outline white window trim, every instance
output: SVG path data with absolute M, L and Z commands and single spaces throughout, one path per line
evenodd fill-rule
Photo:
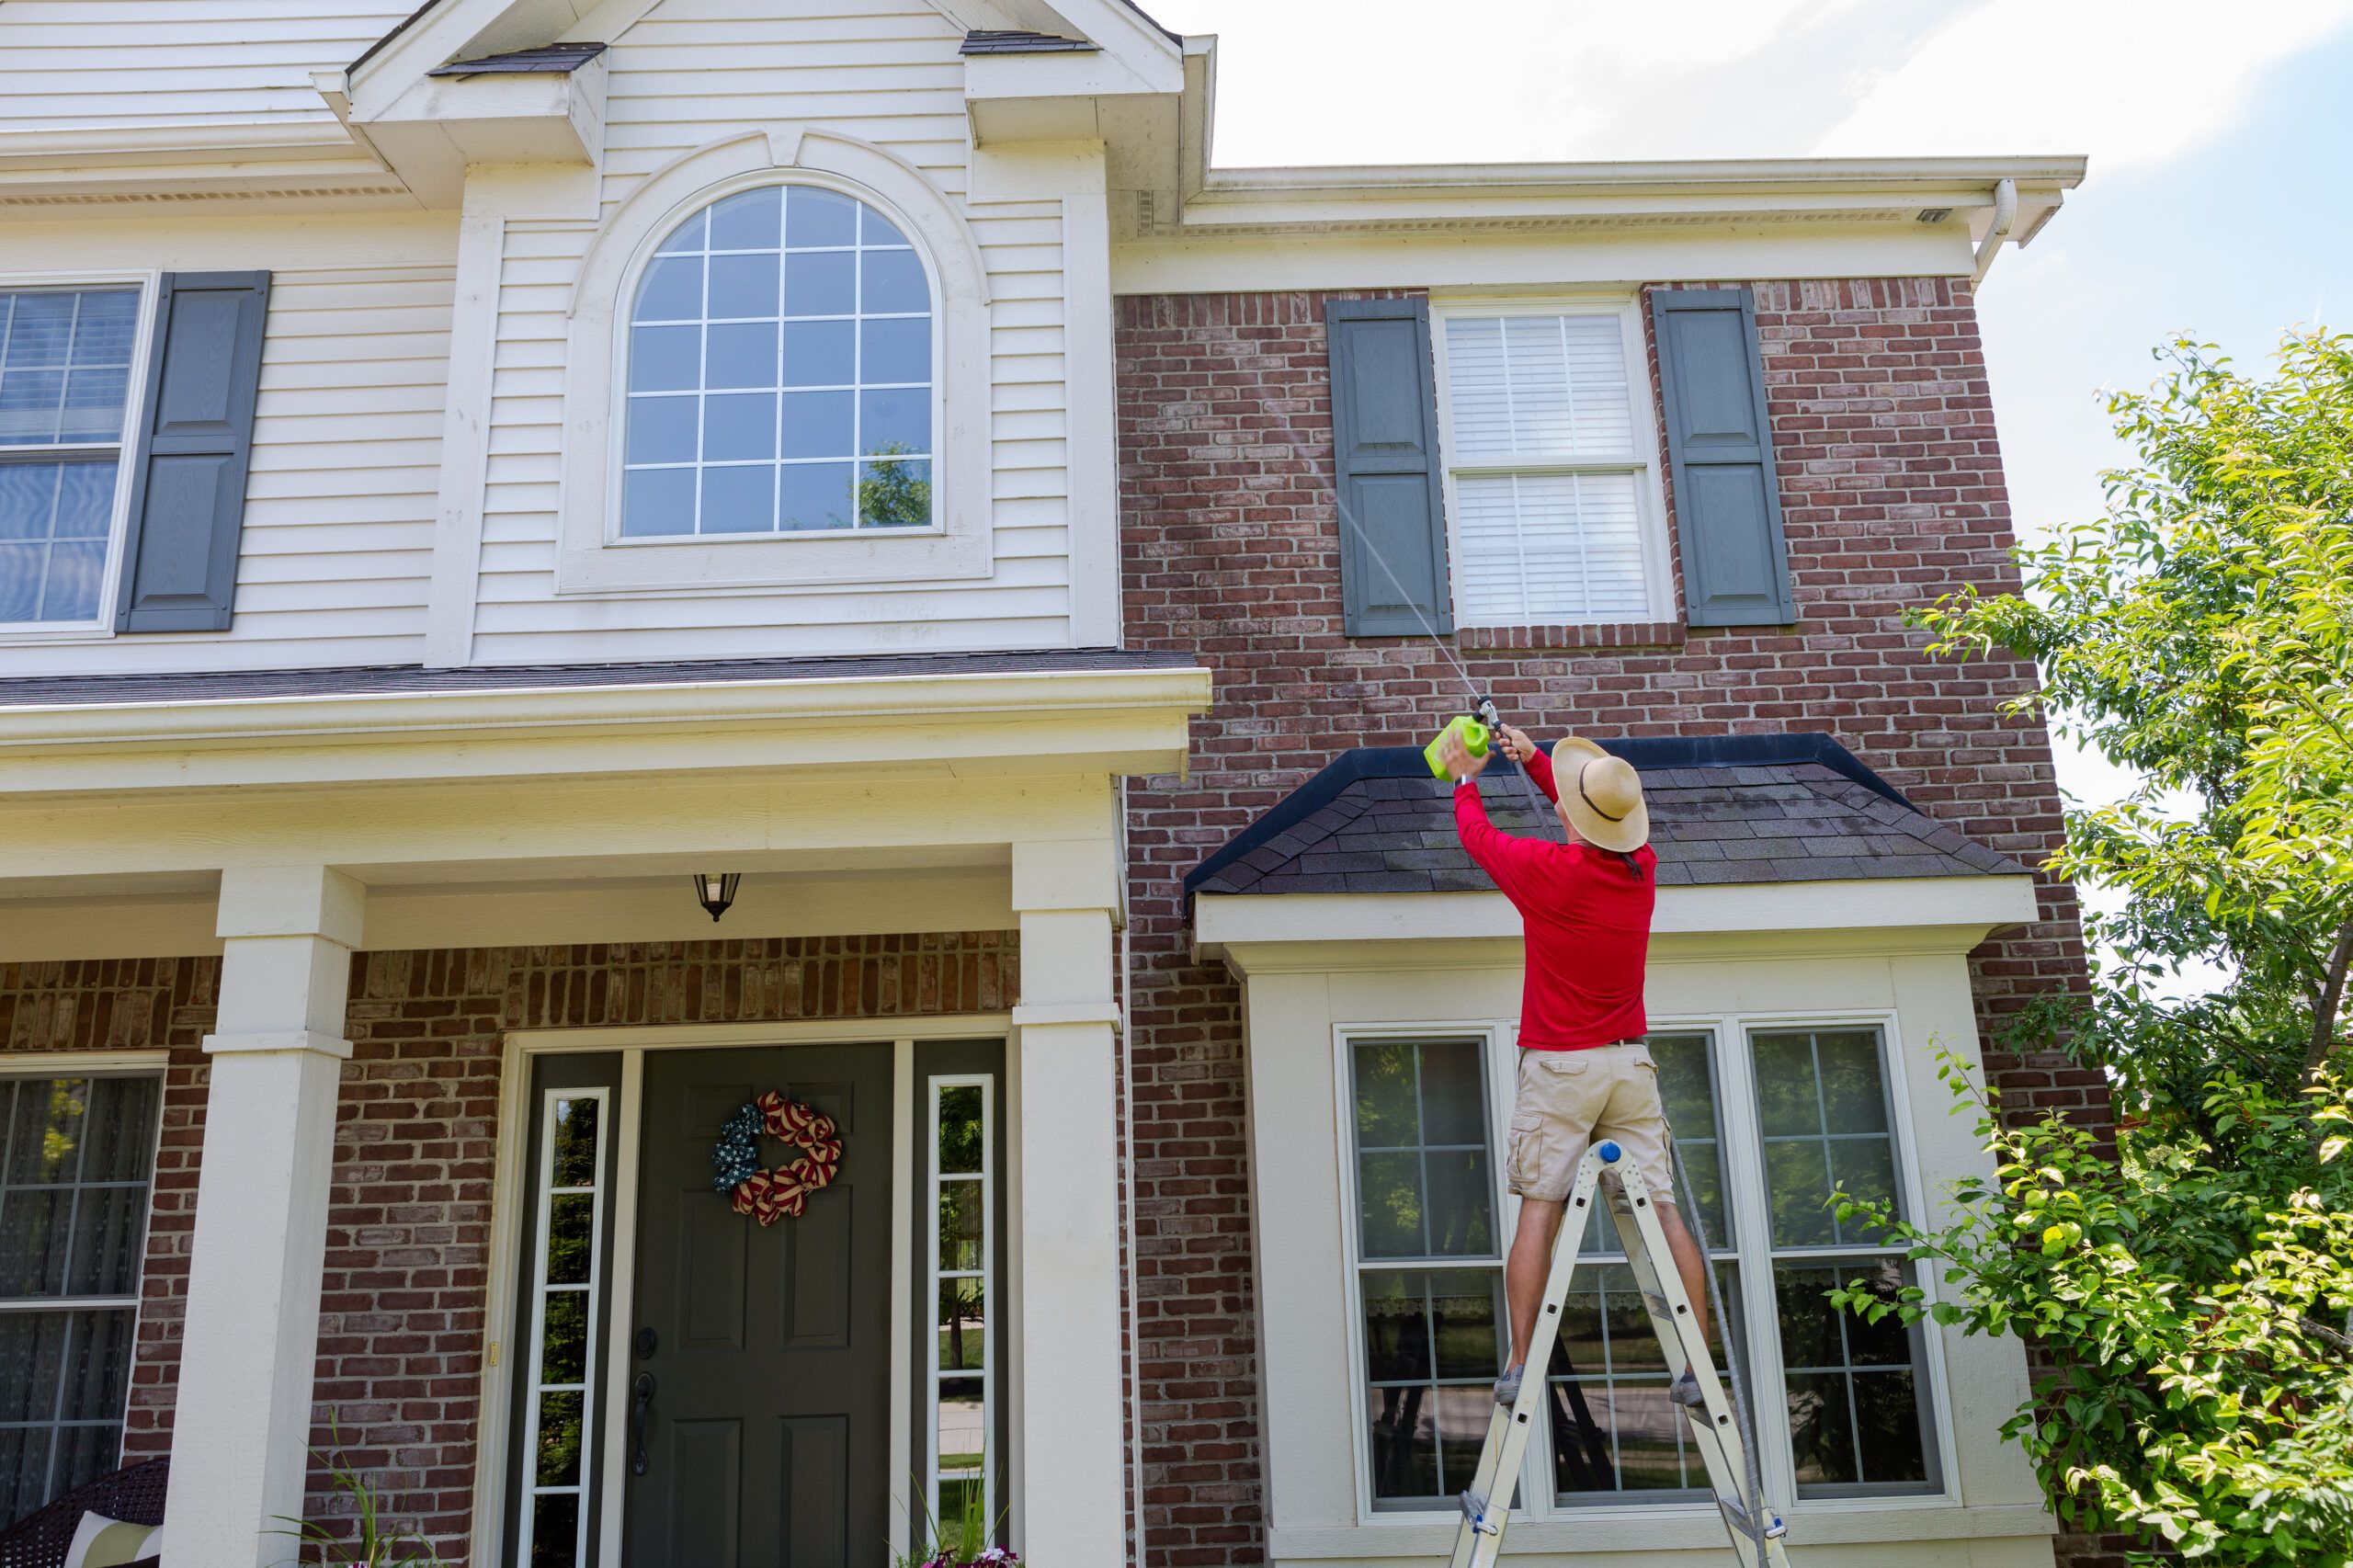
M 1340 1233 L 1347 1307 L 1345 1333 L 1357 1525 L 1369 1528 L 1426 1528 L 1453 1517 L 1443 1508 L 1378 1508 L 1373 1496 L 1360 1278 L 1365 1267 L 1358 1222 L 1352 1051 L 1358 1041 L 1390 1039 L 1478 1039 L 1485 1040 L 1498 1260 L 1506 1255 L 1518 1221 L 1518 1199 L 1508 1192 L 1502 1160 L 1516 1084 L 1516 1022 L 1494 1018 L 1336 1024 L 1333 1039 Z M 1881 1032 L 1887 1096 L 1896 1115 L 1910 1102 L 1898 1017 L 1891 1009 L 1828 1010 L 1657 1016 L 1649 1020 L 1652 1033 L 1708 1033 L 1714 1051 L 1722 1134 L 1722 1155 L 1727 1172 L 1763 1169 L 1750 1032 L 1761 1029 L 1877 1028 Z M 1793 1458 L 1785 1424 L 1765 1425 L 1760 1413 L 1782 1408 L 1781 1400 L 1751 1396 L 1761 1415 L 1756 1425 L 1759 1464 L 1768 1498 L 1786 1514 L 1824 1506 L 1840 1511 L 1902 1512 L 1961 1505 L 1952 1407 L 1942 1335 L 1924 1333 L 1921 1373 L 1930 1403 L 1929 1437 L 1934 1447 L 1928 1485 L 1920 1493 L 1797 1501 Z M 1759 1187 L 1729 1181 L 1743 1326 L 1751 1353 L 1747 1371 L 1759 1388 L 1783 1388 L 1784 1380 L 1772 1286 L 1773 1249 L 1746 1240 L 1769 1236 L 1769 1210 Z M 1716 1515 L 1711 1501 L 1556 1505 L 1551 1483 L 1550 1422 L 1529 1442 L 1513 1512 L 1514 1520 L 1634 1520 Z M 1930 1213 L 1916 1152 L 1900 1126 L 1892 1126 L 1899 1188 L 1908 1214 Z M 1931 1302 L 1941 1298 L 1934 1271 L 1921 1271 L 1914 1280 Z
M 123 573 L 127 522 L 136 460 L 145 434 L 142 426 L 153 328 L 162 272 L 152 270 L 90 270 L 63 273 L 0 273 L 0 291 L 38 289 L 86 288 L 130 285 L 141 290 L 127 386 L 118 472 L 97 613 L 92 620 L 0 622 L 0 644 L 91 642 L 108 641 L 116 637 L 115 621 Z
M 987 280 L 977 244 L 955 207 L 920 171 L 888 151 L 843 136 L 789 126 L 733 136 L 683 155 L 649 176 L 609 216 L 585 256 L 570 311 L 556 591 L 563 596 L 598 596 L 770 588 L 833 589 L 846 585 L 981 578 L 992 571 Z M 637 281 L 662 240 L 702 206 L 739 190 L 773 184 L 807 184 L 842 192 L 874 206 L 906 233 L 923 258 L 934 290 L 934 528 L 835 530 L 803 535 L 686 536 L 620 540 L 618 510 L 626 382 L 623 335 Z
M 1541 296 L 1432 295 L 1432 340 L 1449 561 L 1462 562 L 1457 473 L 1634 473 L 1647 610 L 1638 622 L 1620 617 L 1544 618 L 1532 624 L 1616 625 L 1669 621 L 1675 618 L 1674 575 L 1667 537 L 1660 443 L 1661 417 L 1652 391 L 1640 299 L 1613 290 L 1608 293 L 1567 293 Z M 1635 451 L 1631 460 L 1553 462 L 1482 462 L 1458 465 L 1445 323 L 1451 317 L 1614 315 L 1620 325 Z M 1456 624 L 1460 627 L 1510 626 L 1529 623 L 1523 619 L 1494 620 L 1468 613 L 1459 568 L 1449 573 Z

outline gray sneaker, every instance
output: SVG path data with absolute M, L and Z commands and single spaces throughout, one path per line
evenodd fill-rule
M 1525 1363 L 1514 1365 L 1499 1377 L 1494 1386 L 1494 1397 L 1495 1404 L 1507 1408 L 1515 1406 L 1520 1392 L 1525 1374 Z
M 1671 1402 L 1690 1410 L 1699 1410 L 1704 1407 L 1706 1398 L 1693 1370 L 1688 1367 L 1670 1386 L 1668 1392 Z

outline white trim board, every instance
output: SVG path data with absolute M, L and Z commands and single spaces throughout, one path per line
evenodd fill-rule
M 1994 928 L 2037 919 L 2035 883 L 2025 874 L 1661 887 L 1658 892 L 1654 937 L 1852 932 L 1869 947 L 1902 937 L 1916 950 L 1968 950 Z M 1522 919 L 1502 893 L 1204 894 L 1195 895 L 1195 941 L 1204 956 L 1216 956 L 1238 946 L 1249 948 L 1253 963 L 1283 962 L 1282 949 L 1320 943 L 1520 942 Z M 1331 968 L 1328 959 L 1318 957 L 1311 967 Z M 1387 963 L 1403 955 L 1383 954 L 1376 961 Z

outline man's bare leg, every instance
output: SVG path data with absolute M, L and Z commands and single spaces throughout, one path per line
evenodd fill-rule
M 1510 1366 L 1523 1366 L 1528 1357 L 1565 1202 L 1522 1199 L 1518 1226 L 1506 1264 L 1506 1280 L 1509 1314 Z M 1704 1341 L 1711 1331 L 1705 1260 L 1673 1203 L 1660 1202 L 1654 1206 Z
M 1700 1337 L 1704 1343 L 1710 1333 L 1709 1299 L 1705 1261 L 1696 1243 L 1680 1218 L 1678 1205 L 1664 1200 L 1654 1206 L 1696 1319 Z
M 1506 1295 L 1509 1308 L 1510 1367 L 1523 1366 L 1528 1357 L 1557 1233 L 1566 1200 L 1521 1199 L 1517 1232 L 1507 1258 L 1506 1277 Z

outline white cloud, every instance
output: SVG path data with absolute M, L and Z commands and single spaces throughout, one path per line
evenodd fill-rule
M 1816 150 L 1827 153 L 2082 152 L 2106 173 L 2165 161 L 2198 145 L 2236 119 L 2261 72 L 2322 40 L 2353 17 L 2353 0 L 2239 0 L 2220 6 L 2208 0 L 1991 0 L 1930 35 L 1915 51 L 1874 74 L 1847 116 L 1823 137 Z
M 2104 173 L 2162 161 L 2212 137 L 2240 115 L 2260 74 L 2353 21 L 2353 0 L 1654 0 L 1636 6 L 1536 0 L 1471 0 L 1439 15 L 1424 0 L 1146 0 L 1155 17 L 1178 31 L 1221 33 L 1218 160 L 1221 164 L 1495 161 L 1834 153 L 2085 152 Z

